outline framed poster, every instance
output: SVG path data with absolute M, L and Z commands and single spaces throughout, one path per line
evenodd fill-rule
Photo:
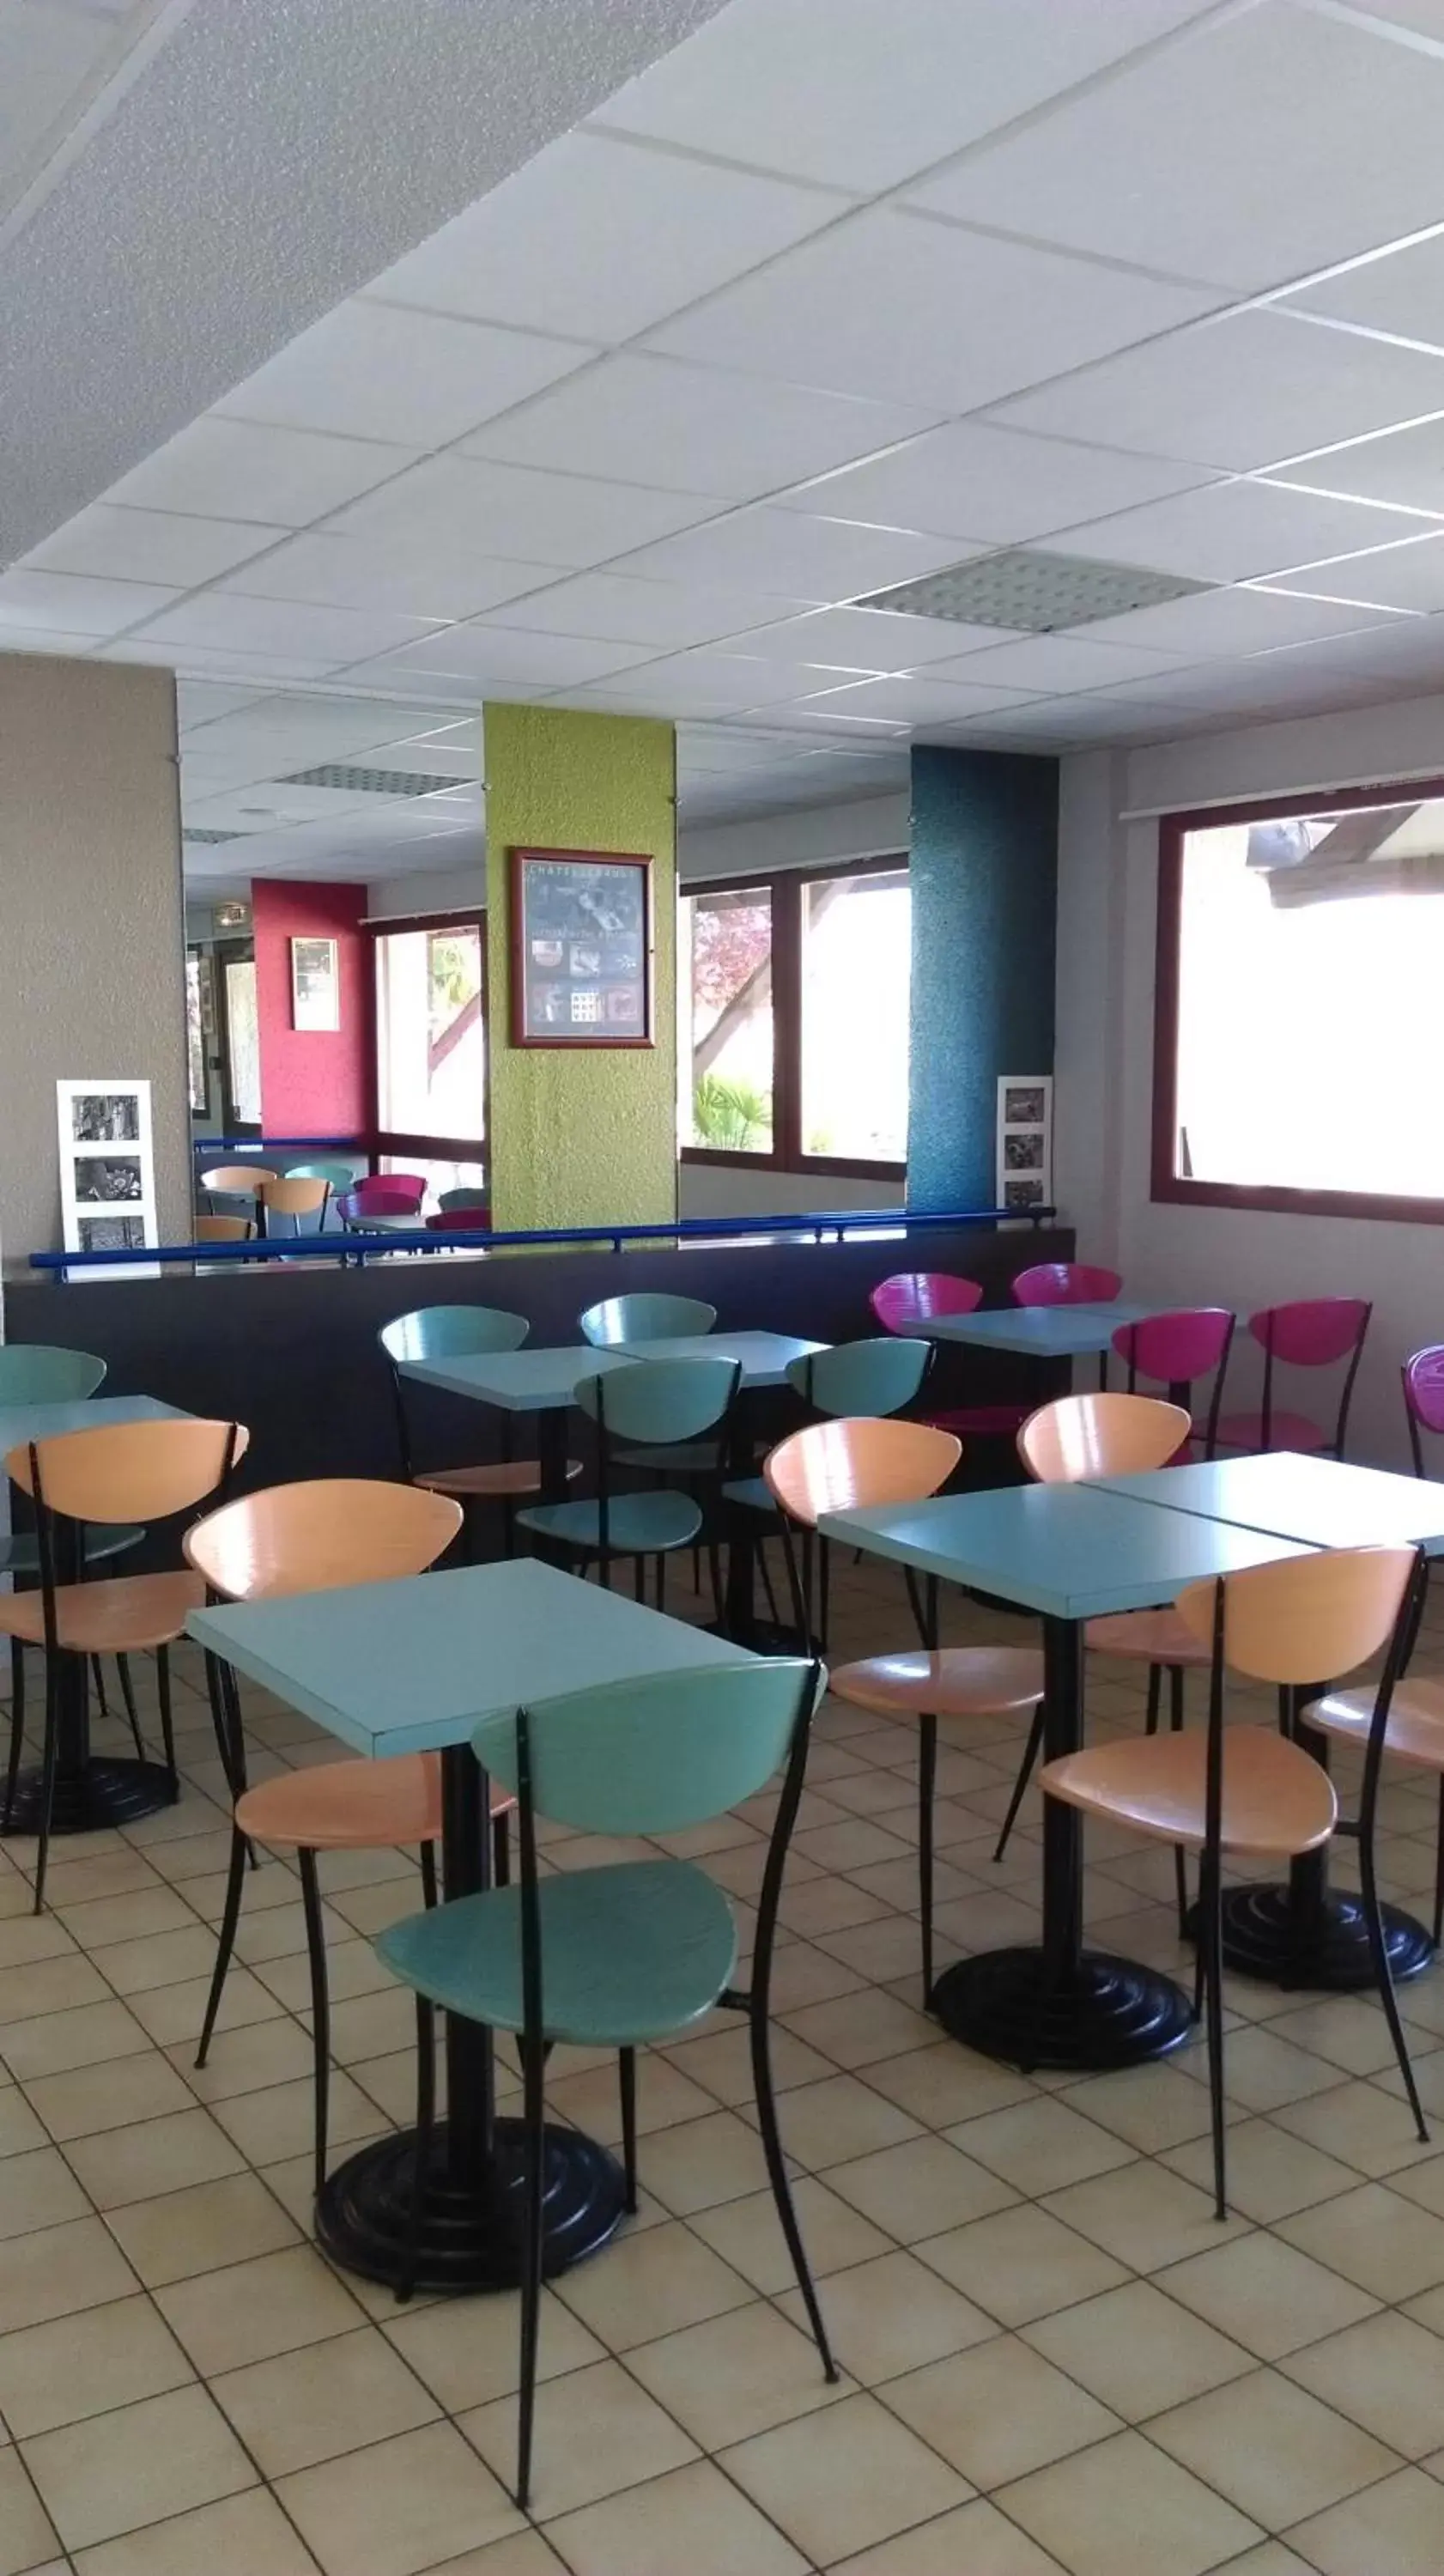
M 653 1044 L 652 985 L 651 860 L 649 856 L 511 848 L 511 1043 L 518 1047 L 649 1047 Z
M 1023 1211 L 1052 1203 L 1052 1076 L 1011 1075 L 997 1078 L 996 1206 Z
M 340 1025 L 338 941 L 330 937 L 293 937 L 290 941 L 293 1028 L 298 1031 L 339 1031 Z
M 144 1251 L 158 1243 L 149 1082 L 98 1078 L 58 1082 L 57 1101 L 61 1203 L 66 1251 Z

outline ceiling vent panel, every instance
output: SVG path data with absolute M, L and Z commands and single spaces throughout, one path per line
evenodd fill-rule
M 1062 632 L 1220 586 L 1160 572 L 1020 547 L 980 557 L 859 599 L 854 605 L 957 623 L 1032 634 Z
M 185 843 L 203 846 L 216 846 L 247 837 L 243 834 L 226 830 L 185 827 L 182 836 Z
M 277 783 L 286 786 L 331 789 L 355 795 L 373 794 L 388 797 L 418 797 L 442 791 L 458 784 L 456 777 L 405 770 L 388 770 L 340 764 L 326 764 L 286 776 Z

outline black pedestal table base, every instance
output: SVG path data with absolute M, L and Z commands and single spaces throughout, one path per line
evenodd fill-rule
M 985 2055 L 1014 2065 L 1080 2071 L 1114 2070 L 1164 2056 L 1180 2046 L 1195 2028 L 1189 1999 L 1171 1979 L 1139 1963 L 1085 1949 L 1039 2006 L 1045 1983 L 1044 1954 L 1038 1947 L 1015 1947 L 959 1961 L 935 1983 L 930 2006 L 949 2034 Z
M 57 1770 L 50 1831 L 58 1835 L 124 1827 L 175 1802 L 176 1787 L 166 1766 L 148 1761 L 91 1756 L 80 1771 Z M 6 1832 L 12 1836 L 37 1834 L 41 1808 L 41 1772 L 36 1766 L 20 1774 Z
M 523 2168 L 521 2122 L 499 2118 L 494 2124 L 492 2157 L 474 2184 L 461 2183 L 449 2170 L 446 2124 L 439 2122 L 433 2135 L 415 2284 L 424 2293 L 512 2290 L 519 2281 L 519 2223 Z M 329 2176 L 317 2204 L 317 2240 L 331 2259 L 366 2278 L 396 2287 L 408 2274 L 417 2140 L 407 2131 L 364 2146 Z M 625 2182 L 620 2166 L 602 2146 L 573 2130 L 547 2126 L 544 2272 L 552 2278 L 607 2243 L 625 2212 Z
M 1223 1903 L 1223 1951 L 1225 1969 L 1288 1989 L 1346 1992 L 1373 1990 L 1376 1984 L 1363 1905 L 1357 1895 L 1332 1887 L 1317 1902 L 1302 1909 L 1287 1882 L 1243 1884 L 1225 1892 Z M 1418 1976 L 1434 1959 L 1434 1943 L 1423 1925 L 1402 1910 L 1386 1905 L 1382 1910 L 1393 1979 L 1397 1983 Z M 1189 1916 L 1187 1930 L 1192 1938 L 1195 1917 Z

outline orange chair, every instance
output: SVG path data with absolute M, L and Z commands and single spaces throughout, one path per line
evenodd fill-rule
M 1102 1391 L 1062 1397 L 1031 1414 L 1018 1434 L 1019 1455 L 1035 1482 L 1062 1483 L 1143 1472 L 1166 1466 L 1187 1438 L 1192 1423 L 1186 1410 L 1160 1399 Z M 1208 1656 L 1172 1609 L 1160 1609 L 1103 1616 L 1086 1624 L 1086 1643 L 1095 1650 L 1148 1664 L 1147 1734 L 1157 1733 L 1163 1675 L 1169 1678 L 1171 1728 L 1176 1732 L 1183 1724 L 1183 1680 L 1185 1669 L 1207 1666 Z M 995 1862 L 1002 1858 L 1043 1742 L 1042 1707 L 1037 1712 L 994 1854 Z M 1187 1898 L 1180 1856 L 1178 1890 L 1181 1923 Z
M 221 1751 L 235 1794 L 229 1874 L 217 1955 L 196 2061 L 206 2063 L 235 1941 L 250 1843 L 295 1849 L 300 1874 L 312 1992 L 315 2102 L 315 2183 L 318 2194 L 325 2179 L 329 2077 L 329 2001 L 317 1852 L 419 1845 L 425 1903 L 436 1902 L 435 1845 L 441 1833 L 440 1757 L 433 1753 L 305 1767 L 246 1788 L 239 1700 L 229 1673 L 220 1699 L 226 1715 Z M 453 1541 L 462 1521 L 458 1502 L 423 1489 L 370 1480 L 321 1479 L 272 1488 L 222 1507 L 187 1532 L 184 1552 L 214 1599 L 252 1601 L 413 1576 L 426 1571 Z M 495 1877 L 507 1879 L 506 1814 L 513 1802 L 500 1792 L 492 1799 Z
M 258 1194 L 267 1230 L 274 1215 L 290 1216 L 293 1233 L 300 1235 L 303 1217 L 317 1221 L 311 1231 L 318 1230 L 329 1195 L 329 1186 L 324 1178 L 295 1175 L 284 1175 L 264 1180 L 259 1185 Z
M 210 1244 L 253 1239 L 256 1230 L 254 1221 L 243 1216 L 204 1214 L 196 1217 L 194 1224 L 194 1239 L 197 1244 Z
M 886 1653 L 833 1669 L 829 1687 L 838 1700 L 901 1721 L 916 1720 L 919 1732 L 919 1879 L 924 2002 L 933 1992 L 933 1817 L 938 1721 L 1021 1715 L 1042 1705 L 1043 1656 L 1033 1649 L 939 1647 L 936 1579 L 929 1577 L 921 1589 L 907 1568 L 909 1594 L 922 1647 Z M 764 1461 L 764 1477 L 781 1511 L 789 1581 L 803 1648 L 811 1633 L 811 1604 L 792 1547 L 790 1524 L 814 1531 L 819 1516 L 844 1509 L 924 1500 L 939 1492 L 961 1459 L 962 1445 L 955 1435 L 925 1424 L 889 1419 L 843 1418 L 810 1426 L 784 1440 Z
M 249 1431 L 234 1423 L 185 1418 L 165 1418 L 84 1429 L 10 1450 L 4 1465 L 13 1482 L 33 1498 L 39 1539 L 40 1587 L 0 1600 L 0 1632 L 46 1649 L 46 1707 L 34 1911 L 41 1912 L 53 1810 L 60 1718 L 59 1655 L 69 1653 L 88 1658 L 152 1651 L 156 1658 L 160 1718 L 173 1798 L 180 1796 L 172 1724 L 169 1647 L 182 1637 L 190 1610 L 201 1605 L 202 1589 L 194 1574 L 185 1571 L 56 1583 L 57 1519 L 100 1526 L 164 1520 L 193 1507 L 218 1489 L 248 1445 Z M 8 1824 L 19 1770 L 21 1735 L 13 1728 L 3 1814 Z
M 1196 2012 L 1206 2003 L 1216 2211 L 1226 2217 L 1222 1966 L 1222 1861 L 1225 1854 L 1249 1860 L 1299 1857 L 1326 1844 L 1337 1827 L 1337 1798 L 1326 1770 L 1298 1743 L 1265 1726 L 1224 1727 L 1225 1671 L 1272 1683 L 1293 1694 L 1324 1671 L 1346 1676 L 1388 1645 L 1383 1677 L 1373 1693 L 1371 1727 L 1385 1741 L 1391 1701 L 1414 1625 L 1416 1550 L 1398 1547 L 1316 1552 L 1192 1585 L 1178 1598 L 1176 1614 L 1208 1658 L 1211 1674 L 1208 1728 L 1107 1743 L 1047 1763 L 1040 1776 L 1044 1795 L 1157 1841 L 1188 1846 L 1201 1854 Z M 1366 1876 L 1365 1905 L 1380 1997 L 1421 2141 L 1428 2138 L 1397 2009 L 1372 1867 Z
M 274 1182 L 279 1176 L 268 1168 L 249 1163 L 215 1166 L 200 1176 L 200 1188 L 209 1201 L 218 1197 L 245 1197 L 255 1203 L 263 1186 Z

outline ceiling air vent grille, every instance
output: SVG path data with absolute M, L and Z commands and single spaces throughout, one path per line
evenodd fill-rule
M 1040 634 L 1068 630 L 1133 610 L 1159 605 L 1218 585 L 1139 568 L 1029 549 L 1011 549 L 980 557 L 861 599 L 854 605 L 964 624 Z
M 183 830 L 183 841 L 195 845 L 214 846 L 230 842 L 246 836 L 240 833 L 224 830 L 187 827 Z
M 285 777 L 279 783 L 286 786 L 332 789 L 352 794 L 373 794 L 390 797 L 410 797 L 423 796 L 455 787 L 459 783 L 454 776 L 430 774 L 407 770 L 389 770 L 328 763 Z

